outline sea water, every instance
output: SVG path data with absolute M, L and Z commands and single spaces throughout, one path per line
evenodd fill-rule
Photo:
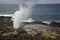
M 29 17 L 36 21 L 58 21 L 59 23 L 60 19 L 60 4 L 34 4 L 33 9 L 32 7 L 33 11 L 32 9 L 32 15 Z M 8 13 L 8 15 L 15 14 L 13 13 L 19 9 L 19 4 L 0 4 L 0 15 L 7 15 Z M 12 15 L 12 16 L 13 16 L 14 15 Z

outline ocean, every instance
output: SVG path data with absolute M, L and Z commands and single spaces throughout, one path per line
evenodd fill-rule
M 31 11 L 32 15 L 29 17 L 36 21 L 60 21 L 60 4 L 35 4 L 32 8 L 32 13 Z M 17 11 L 18 9 L 19 11 L 19 5 L 17 4 L 0 4 L 0 15 L 3 14 L 1 15 L 6 15 L 6 14 L 10 15 L 11 14 L 15 14 L 13 13 Z

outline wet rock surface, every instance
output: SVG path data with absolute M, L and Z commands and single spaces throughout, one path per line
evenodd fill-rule
M 56 23 L 58 22 L 53 22 L 49 24 L 52 26 L 59 27 L 60 27 L 60 22 Z
M 12 22 L 11 17 L 0 17 L 0 40 L 60 40 L 60 27 L 55 26 L 57 27 L 51 25 L 50 23 L 50 25 L 40 22 L 35 22 L 29 23 L 27 22 L 22 24 L 22 27 L 16 30 L 13 28 L 13 20 Z M 54 22 L 53 24 L 55 25 Z

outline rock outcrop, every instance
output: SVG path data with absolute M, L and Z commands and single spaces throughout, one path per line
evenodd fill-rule
M 56 27 L 60 27 L 60 23 L 58 22 L 53 22 L 51 23 L 50 24 L 50 25 Z
M 54 25 L 57 25 L 55 23 L 53 23 L 54 25 L 52 25 L 52 27 L 49 26 L 49 25 L 42 22 L 31 22 L 31 23 L 25 22 L 25 23 L 22 23 L 22 28 L 18 29 L 18 30 L 16 30 L 13 28 L 13 21 L 11 20 L 11 17 L 4 17 L 4 16 L 0 17 L 0 40 L 60 40 L 60 29 L 59 30 L 55 28 L 51 28 L 54 27 Z M 50 24 L 51 25 L 51 24 Z M 57 28 L 58 28 L 58 27 Z M 22 29 L 23 29 L 23 30 Z M 52 30 L 53 29 L 53 30 Z M 56 30 L 55 30 L 56 29 Z M 57 31 L 56 31 L 57 30 Z M 57 34 L 58 33 L 58 34 Z

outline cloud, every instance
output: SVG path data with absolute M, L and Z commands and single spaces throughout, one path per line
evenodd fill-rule
M 41 4 L 50 4 L 53 3 L 51 4 L 56 3 L 60 3 L 60 0 L 33 0 L 34 3 Z M 18 0 L 0 0 L 0 4 L 17 4 L 21 1 Z M 24 1 L 28 1 L 26 0 L 21 0 Z
M 35 0 L 35 3 L 42 4 L 49 4 L 60 3 L 60 0 Z
M 0 4 L 17 4 L 18 2 L 18 0 L 0 0 Z

